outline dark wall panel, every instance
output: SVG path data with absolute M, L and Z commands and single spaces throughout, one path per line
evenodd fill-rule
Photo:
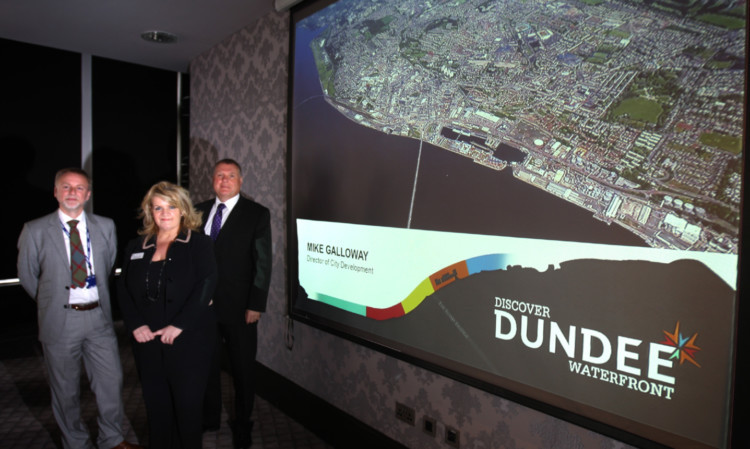
M 0 52 L 3 68 L 0 72 L 0 152 L 5 170 L 4 176 L 0 177 L 2 189 L 6 194 L 8 207 L 1 223 L 0 255 L 0 279 L 16 277 L 16 242 L 24 222 L 54 210 L 56 202 L 53 196 L 53 180 L 55 172 L 62 166 L 80 166 L 81 134 L 80 130 L 81 62 L 79 54 L 0 39 Z
M 17 240 L 24 222 L 54 211 L 58 205 L 53 195 L 54 174 L 62 167 L 81 166 L 81 128 L 82 67 L 80 54 L 0 39 L 0 54 L 3 58 L 3 68 L 0 72 L 0 151 L 6 170 L 1 185 L 10 202 L 0 223 L 0 279 L 16 278 Z M 94 57 L 91 66 L 93 157 L 93 208 L 95 213 L 113 218 L 117 226 L 120 249 L 136 234 L 139 222 L 136 218 L 138 206 L 148 187 L 160 180 L 177 181 L 177 73 Z M 35 306 L 18 286 L 0 289 L 0 296 L 12 312 L 0 319 L 0 337 L 35 333 Z
M 135 236 L 140 223 L 137 217 L 140 202 L 149 187 L 160 180 L 176 182 L 177 110 L 177 73 L 101 58 L 92 58 L 93 176 L 95 180 L 94 208 L 97 213 L 113 218 L 117 224 L 119 245 L 122 249 L 127 241 Z

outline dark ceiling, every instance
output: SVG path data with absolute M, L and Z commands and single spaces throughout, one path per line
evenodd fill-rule
M 276 9 L 286 9 L 294 0 L 64 0 L 0 0 L 0 38 L 8 39 L 179 72 L 188 72 L 189 62 L 227 37 Z M 150 43 L 143 40 L 140 34 L 153 30 L 167 31 L 178 36 L 174 44 Z

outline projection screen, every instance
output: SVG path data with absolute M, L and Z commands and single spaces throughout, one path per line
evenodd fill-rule
M 746 10 L 743 2 L 678 3 L 669 1 L 341 0 L 304 3 L 292 11 L 289 172 L 290 313 L 293 317 L 573 421 L 642 443 L 676 447 L 727 448 L 734 372 L 745 106 Z

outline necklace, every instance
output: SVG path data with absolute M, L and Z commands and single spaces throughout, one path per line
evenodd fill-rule
M 162 282 L 163 274 L 166 263 L 166 259 L 161 260 L 163 261 L 150 262 L 147 270 L 145 282 L 146 286 L 146 290 L 147 298 L 152 302 L 156 302 L 161 294 Z M 159 269 L 159 273 L 157 281 L 156 289 L 153 295 L 150 288 L 150 284 L 149 280 L 152 269 L 151 268 L 155 262 L 161 265 Z

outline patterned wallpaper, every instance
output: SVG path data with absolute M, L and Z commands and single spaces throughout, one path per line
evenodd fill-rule
M 289 351 L 285 345 L 288 327 L 286 315 L 286 119 L 289 29 L 289 13 L 272 13 L 233 35 L 191 63 L 190 174 L 191 192 L 196 200 L 211 198 L 211 170 L 217 158 L 232 157 L 242 164 L 244 177 L 243 192 L 271 209 L 274 252 L 273 274 L 268 308 L 260 323 L 259 361 L 271 369 L 393 439 L 411 448 L 447 448 L 442 438 L 446 425 L 460 430 L 460 448 L 566 448 L 627 448 L 625 444 L 534 410 L 300 323 L 293 324 L 294 347 Z M 397 401 L 415 408 L 418 422 L 425 414 L 437 420 L 437 438 L 424 433 L 419 425 L 412 427 L 396 419 L 394 409 Z

